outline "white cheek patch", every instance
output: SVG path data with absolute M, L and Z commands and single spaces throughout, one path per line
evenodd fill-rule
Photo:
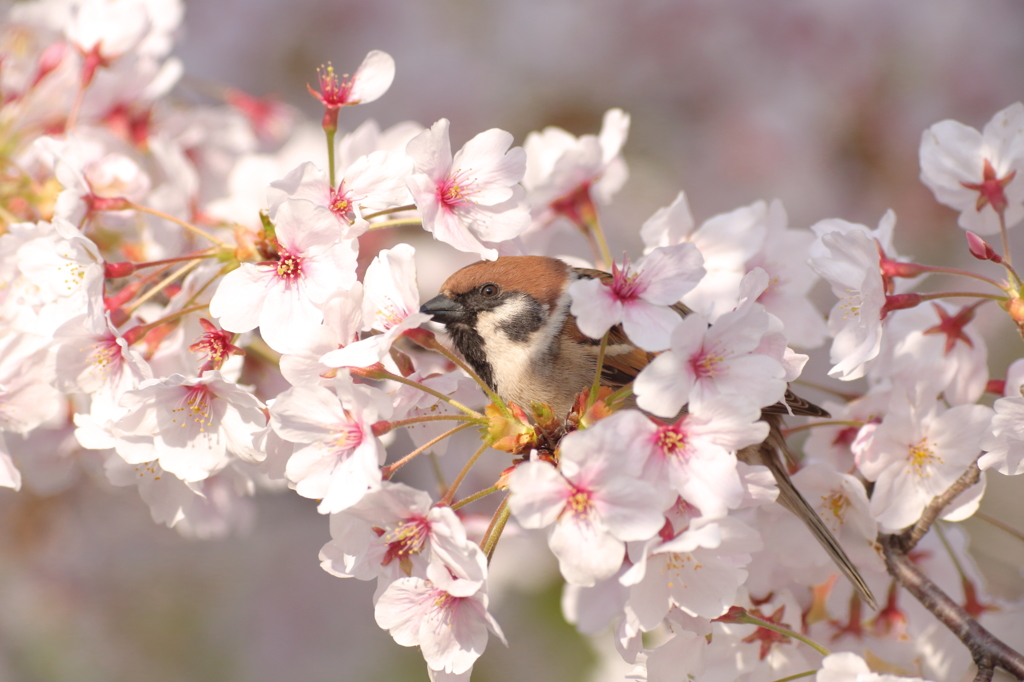
M 476 330 L 484 342 L 484 349 L 488 362 L 491 366 L 495 382 L 500 393 L 508 386 L 524 381 L 536 369 L 535 364 L 543 354 L 547 352 L 550 334 L 548 324 L 543 324 L 538 330 L 518 338 L 511 338 L 508 329 L 516 324 L 517 320 L 532 319 L 536 314 L 535 304 L 520 298 L 511 298 L 498 307 L 489 311 L 478 313 Z
M 478 313 L 478 332 L 487 340 L 490 334 L 500 334 L 502 325 L 509 325 L 519 318 L 532 316 L 531 303 L 521 298 L 510 298 L 499 306 L 491 310 Z
M 496 355 L 503 355 L 510 352 L 516 355 L 532 355 L 538 340 L 543 336 L 544 327 L 521 339 L 511 339 L 507 329 L 515 325 L 517 320 L 534 317 L 534 311 L 529 302 L 522 299 L 509 299 L 502 305 L 490 311 L 478 313 L 477 322 L 477 331 L 484 341 L 489 363 L 502 360 Z

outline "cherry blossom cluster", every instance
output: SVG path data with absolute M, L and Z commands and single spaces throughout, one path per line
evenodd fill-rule
M 136 486 L 154 521 L 199 538 L 244 530 L 257 491 L 295 491 L 328 517 L 331 538 L 319 555 L 331 575 L 376 581 L 375 619 L 401 646 L 419 646 L 432 680 L 466 680 L 491 637 L 506 641 L 489 607 L 489 564 L 503 532 L 545 539 L 565 581 L 562 612 L 584 634 L 608 633 L 634 679 L 750 681 L 817 675 L 819 682 L 889 682 L 897 676 L 957 681 L 971 665 L 971 653 L 887 575 L 878 538 L 911 527 L 972 465 L 1004 475 L 1024 474 L 1024 361 L 993 377 L 975 313 L 983 304 L 1006 311 L 1005 334 L 1024 333 L 1024 285 L 1013 268 L 1006 235 L 1024 213 L 1024 104 L 1008 106 L 980 132 L 951 120 L 925 130 L 920 146 L 921 178 L 939 201 L 959 211 L 968 249 L 986 269 L 975 272 L 919 264 L 894 253 L 892 211 L 873 228 L 835 218 L 792 228 L 781 203 L 759 201 L 696 224 L 683 193 L 638 226 L 645 253 L 613 261 L 599 215 L 629 177 L 622 153 L 631 118 L 618 108 L 606 113 L 599 133 L 577 137 L 556 127 L 529 134 L 520 148 L 507 131 L 487 129 L 453 153 L 448 121 L 339 129 L 340 110 L 383 97 L 396 73 L 391 56 L 374 50 L 349 76 L 325 65 L 310 91 L 325 107 L 319 127 L 285 106 L 224 88 L 212 103 L 185 105 L 168 97 L 183 73 L 171 51 L 183 6 L 164 0 L 38 0 L 9 8 L 0 43 L 0 486 L 56 489 L 72 468 L 90 469 L 117 486 Z M 474 374 L 420 307 L 416 250 L 434 242 L 487 260 L 510 255 L 559 255 L 563 227 L 587 239 L 594 261 L 572 263 L 609 270 L 611 279 L 580 279 L 568 289 L 579 330 L 604 346 L 614 328 L 653 358 L 624 390 L 585 389 L 570 414 L 505 402 Z M 792 472 L 795 484 L 846 550 L 881 602 L 876 612 L 847 584 L 798 519 L 774 502 L 779 492 L 768 468 L 739 461 L 736 452 L 770 436 L 761 414 L 798 386 L 808 355 L 831 338 L 831 378 L 859 382 L 823 404 L 833 418 L 791 426 L 788 433 L 809 432 Z M 983 624 L 1008 637 L 1024 609 L 984 595 L 959 527 L 944 523 L 926 536 L 914 561 Z M 451 482 L 403 478 L 408 461 L 427 456 L 457 461 L 461 473 Z M 940 513 L 946 523 L 974 515 L 985 489 L 985 473 Z M 958 275 L 983 291 L 926 291 L 931 272 Z M 505 469 L 479 491 L 462 489 L 488 459 Z M 838 299 L 826 317 L 808 296 L 822 279 Z M 999 234 L 1001 252 L 981 237 Z

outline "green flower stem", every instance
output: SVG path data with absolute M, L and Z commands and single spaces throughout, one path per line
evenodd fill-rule
M 327 143 L 329 178 L 330 187 L 332 191 L 336 189 L 335 150 L 334 142 L 336 133 L 336 128 L 325 127 L 325 131 Z
M 799 673 L 776 680 L 773 682 L 790 682 L 794 680 L 814 675 L 819 671 L 815 670 L 810 670 L 800 673 Z
M 364 220 L 370 220 L 377 217 L 390 214 L 412 210 L 416 210 L 417 206 L 414 204 L 409 204 L 403 206 L 381 210 L 371 214 L 362 216 Z
M 1009 297 L 993 294 L 970 292 L 939 292 L 941 293 L 923 294 L 920 295 L 920 302 L 938 299 L 947 298 L 965 297 L 976 298 L 990 299 L 1002 302 L 1006 301 Z
M 208 240 L 220 247 L 226 247 L 224 242 L 194 225 L 169 214 L 158 210 L 140 205 L 130 201 L 126 201 L 127 208 L 152 215 L 172 222 L 195 234 Z
M 1004 211 L 1002 210 L 997 211 L 998 216 L 1003 247 L 1003 259 L 1005 263 L 1012 266 L 1012 260 L 1009 246 L 1007 226 L 1006 225 Z
M 765 620 L 756 617 L 746 612 L 737 617 L 735 622 L 755 625 L 789 636 L 810 646 L 820 653 L 824 656 L 828 656 L 831 652 L 812 640 L 800 634 Z
M 484 415 L 468 407 L 448 396 L 424 385 L 401 376 L 392 373 L 382 369 L 375 369 L 360 375 L 373 379 L 387 379 L 416 388 L 437 398 L 453 406 L 468 415 L 475 420 L 480 421 L 484 420 Z
M 624 386 L 607 397 L 606 402 L 610 404 L 628 397 L 633 394 L 633 387 L 631 383 Z
M 441 505 L 450 505 L 458 488 L 472 467 L 478 460 L 485 450 L 489 449 L 489 443 L 485 442 L 481 446 L 466 463 L 453 482 L 444 496 L 438 504 Z
M 961 580 L 968 579 L 960 561 L 949 542 L 940 522 L 932 525 L 951 560 Z
M 495 485 L 467 497 L 451 505 L 452 510 L 456 510 L 462 507 L 485 497 L 501 489 L 496 485 Z
M 487 556 L 488 564 L 489 564 L 501 535 L 510 515 L 510 509 L 508 506 L 508 496 L 506 496 L 501 503 L 495 513 L 481 543 L 481 547 Z
M 420 454 L 432 447 L 444 439 L 472 426 L 474 422 L 466 422 L 455 427 L 426 443 L 396 462 L 382 468 L 382 477 L 387 480 L 400 468 Z
M 139 270 L 144 268 L 155 267 L 181 262 L 188 262 L 192 260 L 210 258 L 218 255 L 214 252 L 210 252 L 210 249 L 204 249 L 204 250 L 183 256 L 161 260 L 137 263 L 133 263 L 135 270 Z
M 197 266 L 202 260 L 192 260 L 167 276 L 137 299 L 129 306 L 124 309 L 129 316 L 133 313 L 146 302 L 159 293 L 176 280 L 186 274 Z
M 1001 521 L 984 513 L 979 511 L 980 512 L 975 512 L 974 516 L 998 528 L 1011 535 L 1019 540 L 1024 541 L 1024 533 Z
M 478 419 L 463 415 L 451 414 L 445 414 L 441 415 L 432 415 L 410 418 L 392 422 L 387 422 L 388 427 L 388 431 L 403 427 L 417 424 L 444 421 L 456 421 L 465 422 L 470 425 L 475 424 L 482 424 L 486 423 L 483 419 Z
M 585 223 L 597 244 L 603 264 L 603 269 L 610 269 L 612 265 L 613 261 L 608 244 L 598 217 L 595 210 L 587 211 L 583 217 Z
M 610 329 L 603 336 L 600 344 L 595 374 L 590 393 L 586 405 L 585 414 L 595 404 L 600 387 L 600 383 L 608 341 L 610 334 Z
M 1005 290 L 1005 286 L 999 282 L 995 280 L 973 272 L 952 268 L 938 266 L 922 265 L 918 265 L 920 269 L 927 272 L 956 275 L 974 278 L 992 285 L 1001 290 Z
M 128 343 L 132 343 L 145 337 L 145 335 L 160 325 L 175 321 L 191 313 L 208 308 L 208 304 L 202 304 L 180 310 L 152 322 L 139 326 L 127 331 L 125 334 Z
M 422 219 L 418 217 L 412 218 L 398 219 L 371 224 L 368 229 L 373 230 L 383 229 L 392 227 L 413 226 L 418 226 L 422 224 Z
M 435 336 L 427 330 L 417 329 L 406 332 L 405 336 L 418 345 L 429 350 L 433 350 L 443 355 L 459 367 L 472 379 L 476 382 L 489 398 L 500 410 L 505 417 L 511 417 L 511 412 L 504 400 L 493 391 L 466 362 L 456 355 L 437 340 Z M 480 416 L 476 412 L 473 416 Z

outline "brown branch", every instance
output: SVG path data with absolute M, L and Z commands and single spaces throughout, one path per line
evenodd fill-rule
M 917 568 L 907 556 L 949 505 L 963 492 L 979 482 L 981 473 L 976 459 L 961 476 L 945 491 L 931 501 L 915 524 L 898 534 L 880 534 L 878 538 L 889 574 L 941 622 L 954 633 L 969 650 L 978 669 L 974 682 L 991 682 L 995 667 L 1000 667 L 1024 682 L 1024 656 L 1015 651 L 993 635 Z
M 974 682 L 991 682 L 992 678 L 993 678 L 994 668 L 991 664 L 977 663 L 978 669 Z
M 944 511 L 949 504 L 964 491 L 978 483 L 981 472 L 976 459 L 960 477 L 944 492 L 932 500 L 926 508 L 916 523 L 898 535 L 891 536 L 898 544 L 901 551 L 905 554 L 912 550 L 920 540 L 928 531 L 933 523 Z
M 971 652 L 973 658 L 979 669 L 978 679 L 984 680 L 986 675 L 991 678 L 993 666 L 1002 668 L 1024 681 L 1024 657 L 1012 649 L 984 628 L 917 568 L 903 552 L 897 536 L 883 535 L 880 539 L 888 572 L 924 606 L 955 634 Z

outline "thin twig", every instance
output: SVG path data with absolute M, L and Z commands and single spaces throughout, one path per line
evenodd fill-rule
M 977 663 L 978 670 L 974 682 L 991 682 L 994 671 L 994 666 L 990 664 Z
M 964 491 L 978 483 L 981 473 L 976 459 L 960 477 L 942 494 L 934 498 L 925 509 L 921 516 L 915 524 L 897 536 L 892 536 L 899 545 L 901 551 L 905 553 L 913 549 L 920 540 L 928 531 L 933 523 L 944 511 L 947 506 Z
M 900 536 L 880 535 L 879 540 L 882 547 L 888 572 L 924 606 L 955 634 L 970 651 L 975 662 L 979 668 L 979 679 L 986 667 L 998 666 L 1008 671 L 1020 680 L 1024 680 L 1024 657 L 991 634 L 919 570 L 906 555 Z

